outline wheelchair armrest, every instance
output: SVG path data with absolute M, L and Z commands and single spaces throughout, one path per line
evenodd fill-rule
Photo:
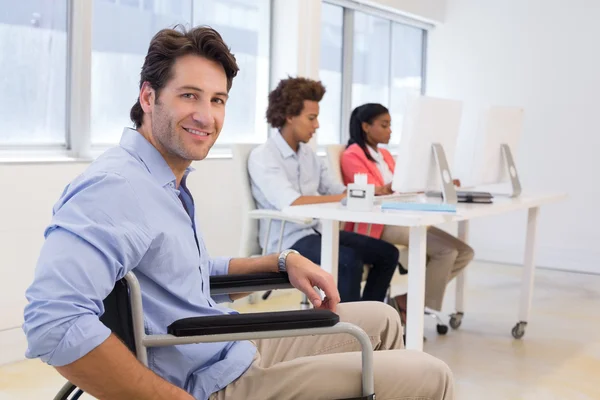
M 311 309 L 309 310 L 302 310 L 278 312 L 268 312 L 256 313 L 223 315 L 203 317 L 194 317 L 181 319 L 174 322 L 168 327 L 168 333 L 177 337 L 196 336 L 250 332 L 289 330 L 329 327 L 336 325 L 339 321 L 339 316 L 329 310 Z
M 239 293 L 245 293 L 257 291 L 279 289 L 288 289 L 293 287 L 290 283 L 289 278 L 287 274 L 274 272 L 275 273 L 260 273 L 250 274 L 228 275 L 210 276 L 210 289 L 211 295 Z
M 308 218 L 296 217 L 290 216 L 280 211 L 274 210 L 258 209 L 248 212 L 248 216 L 253 219 L 270 219 L 283 221 L 295 223 L 299 224 L 308 225 L 312 223 L 314 219 Z

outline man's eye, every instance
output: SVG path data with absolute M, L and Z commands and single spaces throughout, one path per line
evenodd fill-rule
M 223 99 L 219 98 L 214 98 L 216 99 L 212 100 L 218 104 L 225 104 L 225 101 Z
M 181 97 L 188 99 L 194 99 L 195 97 L 196 96 L 192 93 L 186 93 L 181 95 L 183 96 Z

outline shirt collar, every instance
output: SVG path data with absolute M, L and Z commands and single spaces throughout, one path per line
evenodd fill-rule
M 296 154 L 282 136 L 281 133 L 277 133 L 272 136 L 272 138 L 276 146 L 284 159 L 295 155 Z M 301 150 L 301 146 L 299 146 L 299 151 Z
M 144 164 L 152 176 L 158 181 L 161 186 L 176 182 L 176 177 L 169 166 L 160 153 L 151 143 L 147 141 L 145 137 L 137 131 L 131 128 L 124 128 L 119 145 Z M 187 167 L 182 182 L 184 185 L 188 174 L 195 170 L 191 167 Z
M 382 158 L 382 156 L 380 152 L 371 147 L 372 146 L 367 145 L 367 147 L 372 157 L 377 160 L 381 160 Z

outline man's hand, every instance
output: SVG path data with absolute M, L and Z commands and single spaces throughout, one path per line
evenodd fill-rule
M 298 254 L 290 253 L 286 259 L 286 267 L 290 282 L 294 287 L 306 294 L 308 298 L 315 308 L 320 309 L 328 309 L 335 312 L 337 304 L 340 302 L 340 296 L 332 275 L 328 273 L 306 258 Z M 325 297 L 322 301 L 318 292 L 316 292 L 313 287 L 317 287 L 325 293 Z
M 386 185 L 382 186 L 376 186 L 375 189 L 374 193 L 376 196 L 380 195 L 384 195 L 393 194 L 392 185 L 392 183 L 391 182 Z

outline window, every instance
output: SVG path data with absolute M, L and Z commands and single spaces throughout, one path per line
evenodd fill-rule
M 179 23 L 189 28 L 191 21 L 192 0 L 94 0 L 93 9 L 92 40 L 91 107 L 91 142 L 95 145 L 111 145 L 119 142 L 124 126 L 133 126 L 128 113 L 138 97 L 140 72 L 149 43 L 154 34 L 161 29 L 174 26 Z
M 343 8 L 323 2 L 321 13 L 321 26 L 320 75 L 320 79 L 326 88 L 326 93 L 320 104 L 319 127 L 317 140 L 320 145 L 339 143 L 341 128 L 342 102 L 343 30 Z
M 66 146 L 66 90 L 67 50 L 67 0 L 19 0 L 0 0 L 0 10 L 11 10 L 0 14 L 0 63 L 0 109 L 2 113 L 0 120 L 0 145 L 21 146 Z
M 95 0 L 93 14 L 91 139 L 94 145 L 114 144 L 118 142 L 124 126 L 132 126 L 128 113 L 139 95 L 139 72 L 143 63 L 149 41 L 158 30 L 180 23 L 187 27 L 194 25 L 209 25 L 220 33 L 236 57 L 240 70 L 232 86 L 224 126 L 217 145 L 238 142 L 261 142 L 267 137 L 267 126 L 264 114 L 266 109 L 269 84 L 270 0 Z
M 391 58 L 390 107 L 390 111 L 394 127 L 392 131 L 391 143 L 399 143 L 403 124 L 404 111 L 406 110 L 407 102 L 408 98 L 421 94 L 423 90 L 423 41 L 424 31 L 421 29 L 397 23 L 392 23 L 392 49 Z
M 235 56 L 240 70 L 234 81 L 227 104 L 225 122 L 217 144 L 223 145 L 238 142 L 253 142 L 258 143 L 266 140 L 268 133 L 268 126 L 264 115 L 267 108 L 269 85 L 270 23 L 270 0 L 202 0 L 194 2 L 194 24 L 210 25 L 217 30 L 231 49 Z
M 90 146 L 100 147 L 117 144 L 124 126 L 132 126 L 128 113 L 139 94 L 139 74 L 150 38 L 160 29 L 180 24 L 185 26 L 210 25 L 219 31 L 236 56 L 240 69 L 232 87 L 225 123 L 217 146 L 238 142 L 263 142 L 269 133 L 265 118 L 269 88 L 271 0 L 0 0 L 1 9 L 10 11 L 0 15 L 0 54 L 10 54 L 0 60 L 0 106 L 4 116 L 0 120 L 0 148 L 63 149 L 76 156 L 89 154 Z M 345 0 L 324 0 L 321 11 L 320 78 L 328 90 L 321 104 L 320 127 L 317 138 L 320 144 L 346 143 L 348 118 L 353 107 L 368 101 L 379 102 L 390 108 L 394 124 L 393 143 L 399 140 L 404 108 L 408 97 L 423 91 L 423 55 L 426 25 L 360 2 Z M 82 51 L 72 51 L 71 42 L 83 46 Z M 75 73 L 90 65 L 90 70 L 83 74 Z M 91 26 L 91 38 L 87 33 Z
M 327 92 L 321 104 L 320 129 L 318 139 L 320 145 L 335 143 L 345 143 L 348 136 L 347 127 L 351 111 L 356 107 L 368 102 L 380 103 L 389 108 L 394 128 L 390 143 L 399 143 L 404 112 L 409 96 L 422 93 L 423 85 L 424 41 L 427 33 L 423 28 L 400 22 L 398 16 L 364 6 L 360 6 L 360 11 L 352 8 L 352 3 L 348 3 L 348 8 L 324 2 L 322 6 L 320 78 L 327 88 Z M 346 4 L 339 0 L 334 3 Z
M 390 37 L 391 21 L 360 12 L 354 12 L 354 19 L 352 98 L 352 109 L 365 103 L 372 102 L 387 105 L 389 98 L 390 80 Z

